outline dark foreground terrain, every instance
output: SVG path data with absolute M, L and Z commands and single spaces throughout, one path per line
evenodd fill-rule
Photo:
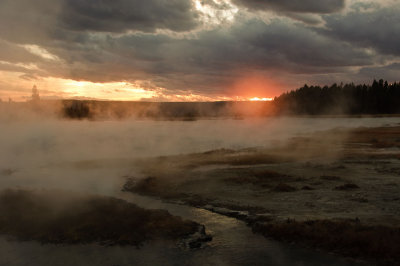
M 360 258 L 382 265 L 400 265 L 400 127 L 380 127 L 378 128 L 360 128 L 353 130 L 342 128 L 295 137 L 284 143 L 277 143 L 274 147 L 237 150 L 219 150 L 196 154 L 162 157 L 137 161 L 137 167 L 141 168 L 142 177 L 129 177 L 123 190 L 148 195 L 209 210 L 246 221 L 255 231 L 268 237 L 335 252 L 349 257 Z
M 186 241 L 189 248 L 198 246 L 201 241 L 209 241 L 210 237 L 205 234 L 204 227 L 194 222 L 170 215 L 166 210 L 146 210 L 135 205 L 122 200 L 109 197 L 79 195 L 57 191 L 45 191 L 7 190 L 0 193 L 0 233 L 21 240 L 36 240 L 42 243 L 65 244 L 98 243 L 104 245 L 130 245 L 139 246 L 149 240 L 160 240 Z M 197 238 L 192 237 L 197 234 Z

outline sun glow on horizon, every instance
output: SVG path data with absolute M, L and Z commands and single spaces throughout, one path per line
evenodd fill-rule
M 148 90 L 138 85 L 126 82 L 115 82 L 99 83 L 87 81 L 63 80 L 61 83 L 62 91 L 76 98 L 92 98 L 102 100 L 139 100 L 143 98 L 154 97 L 157 95 L 157 92 L 153 90 Z
M 271 101 L 274 99 L 272 98 L 264 98 L 255 97 L 248 99 L 251 101 Z
M 172 94 L 168 88 L 158 87 L 154 85 L 144 81 L 131 82 L 125 81 L 103 83 L 51 77 L 30 79 L 32 78 L 21 78 L 21 73 L 0 71 L 0 100 L 5 101 L 11 100 L 17 102 L 22 102 L 31 100 L 32 94 L 32 87 L 36 85 L 42 100 L 71 99 L 116 101 L 138 101 L 161 102 L 206 102 L 229 101 L 269 101 L 274 100 L 261 92 L 264 91 L 256 87 L 257 83 L 252 82 L 248 82 L 243 83 L 244 87 L 240 86 L 240 90 L 233 90 L 233 93 L 225 92 L 209 95 L 197 91 L 187 90 L 176 90 Z M 255 87 L 256 90 L 250 89 Z
M 230 89 L 230 93 L 239 96 L 236 98 L 241 98 L 247 101 L 272 101 L 276 95 L 279 95 L 282 86 L 279 82 L 260 73 L 242 73 L 240 77 L 235 81 L 233 85 Z

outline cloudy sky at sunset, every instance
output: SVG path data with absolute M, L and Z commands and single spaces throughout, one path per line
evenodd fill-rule
M 4 101 L 10 97 L 16 100 L 26 100 L 30 95 L 32 86 L 36 84 L 42 98 L 91 98 L 117 100 L 188 101 L 199 101 L 262 98 L 272 98 L 287 90 L 296 88 L 306 83 L 323 85 L 343 82 L 370 83 L 375 77 L 394 81 L 400 79 L 400 0 L 371 1 L 367 0 L 96 0 L 0 0 L 0 98 Z

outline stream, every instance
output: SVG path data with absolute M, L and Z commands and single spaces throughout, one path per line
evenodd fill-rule
M 72 265 L 76 266 L 83 265 L 102 265 L 106 266 L 141 265 L 235 265 L 339 265 L 362 265 L 327 253 L 310 250 L 267 239 L 260 235 L 253 234 L 250 228 L 241 221 L 205 210 L 177 204 L 167 203 L 157 199 L 141 196 L 127 192 L 120 192 L 118 197 L 149 209 L 166 209 L 172 214 L 204 224 L 207 232 L 213 236 L 213 240 L 200 249 L 190 250 L 180 248 L 177 244 L 170 241 L 153 241 L 145 244 L 140 248 L 125 246 L 114 246 L 108 247 L 95 244 L 85 245 L 53 245 L 49 244 L 43 245 L 35 241 L 21 242 L 9 240 L 5 237 L 0 237 L 0 265 Z

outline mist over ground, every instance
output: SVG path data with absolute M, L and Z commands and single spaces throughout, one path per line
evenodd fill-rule
M 314 215 L 324 216 L 332 208 L 325 204 L 336 202 L 335 216 L 339 210 L 340 217 L 348 217 L 349 212 L 340 212 L 342 208 L 353 209 L 352 205 L 344 205 L 342 192 L 334 189 L 332 182 L 336 182 L 339 188 L 344 179 L 322 182 L 318 175 L 339 171 L 341 175 L 350 175 L 361 168 L 335 163 L 348 135 L 346 128 L 391 126 L 400 124 L 397 117 L 257 117 L 251 116 L 238 119 L 234 117 L 197 118 L 197 120 L 181 120 L 132 118 L 122 119 L 71 119 L 53 112 L 54 106 L 44 111 L 31 106 L 17 103 L 0 104 L 0 175 L 0 195 L 5 196 L 4 208 L 15 210 L 15 215 L 3 215 L 8 221 L 3 232 L 15 232 L 12 219 L 20 221 L 17 233 L 29 240 L 44 239 L 65 239 L 62 234 L 70 232 L 69 227 L 64 227 L 64 217 L 75 217 L 77 222 L 71 229 L 84 233 L 91 232 L 84 229 L 87 221 L 97 224 L 102 232 L 103 222 L 119 227 L 117 216 L 105 221 L 101 215 L 109 217 L 110 211 L 104 211 L 103 207 L 120 208 L 106 202 L 124 203 L 117 200 L 125 200 L 146 209 L 167 209 L 173 215 L 177 215 L 204 225 L 206 229 L 215 239 L 209 247 L 197 252 L 182 252 L 175 248 L 169 249 L 163 244 L 158 250 L 151 244 L 146 248 L 137 251 L 135 260 L 131 250 L 125 249 L 123 255 L 112 253 L 121 247 L 105 249 L 108 253 L 99 254 L 97 245 L 89 250 L 79 244 L 68 260 L 64 260 L 64 252 L 71 250 L 63 245 L 55 247 L 56 255 L 48 256 L 48 250 L 54 248 L 37 244 L 29 246 L 22 242 L 12 243 L 0 238 L 3 253 L 1 262 L 13 262 L 6 265 L 19 265 L 18 261 L 47 261 L 43 264 L 53 265 L 50 261 L 62 261 L 61 265 L 69 265 L 71 260 L 78 261 L 77 265 L 82 265 L 95 254 L 96 259 L 111 256 L 110 260 L 120 262 L 128 258 L 130 263 L 139 259 L 145 262 L 154 258 L 153 253 L 163 254 L 167 261 L 175 262 L 176 258 L 189 257 L 202 266 L 204 260 L 195 256 L 203 256 L 211 261 L 221 260 L 221 249 L 225 252 L 222 258 L 230 261 L 232 252 L 243 260 L 238 264 L 247 265 L 251 259 L 258 261 L 277 253 L 271 250 L 270 240 L 256 238 L 251 230 L 244 234 L 240 228 L 246 226 L 235 220 L 233 230 L 226 231 L 224 212 L 212 219 L 209 212 L 198 208 L 198 203 L 214 206 L 215 202 L 204 199 L 217 198 L 222 205 L 215 207 L 235 213 L 245 206 L 261 210 L 261 217 L 274 205 L 279 214 L 309 212 L 308 201 L 317 206 Z M 35 209 L 27 206 L 32 203 L 30 195 L 39 195 L 39 210 L 46 214 L 75 205 L 74 198 L 85 197 L 91 205 L 94 199 L 105 196 L 94 209 L 100 218 L 92 219 L 93 208 L 86 209 L 77 219 L 80 208 L 72 207 L 50 220 Z M 181 213 L 181 206 L 175 204 L 165 205 L 161 200 L 149 201 L 149 196 L 170 198 L 175 195 L 182 195 L 175 199 L 195 207 Z M 42 221 L 56 222 L 51 224 L 60 229 L 61 237 L 57 238 L 42 225 Z M 37 218 L 37 225 L 44 230 L 29 231 L 31 216 Z M 78 237 L 86 234 L 68 234 L 73 241 L 98 239 L 98 234 L 94 238 Z M 387 143 L 389 135 L 385 135 L 372 140 L 374 146 Z M 355 175 L 353 183 L 366 187 L 362 175 Z M 362 217 L 365 206 L 375 206 L 376 200 L 371 198 L 371 204 L 356 207 Z M 368 196 L 383 191 L 381 187 L 386 185 L 382 181 L 379 187 L 368 192 Z M 313 189 L 317 183 L 321 188 L 312 191 L 296 189 L 302 187 Z M 292 251 L 288 250 L 289 262 L 280 265 L 291 265 Z M 307 256 L 299 255 L 292 260 L 307 260 Z M 288 188 L 293 198 L 282 195 Z M 19 195 L 16 200 L 7 200 L 9 195 Z M 120 211 L 121 219 L 125 220 L 126 212 Z M 368 142 L 375 135 L 366 135 Z M 373 209 L 373 217 L 380 213 Z M 34 209 L 27 213 L 24 208 Z M 133 190 L 127 189 L 131 183 Z M 145 199 L 139 197 L 144 193 Z
M 26 111 L 20 113 L 2 114 L 0 118 L 0 189 L 19 187 L 24 188 L 57 188 L 111 195 L 120 190 L 124 176 L 135 174 L 133 160 L 144 157 L 152 157 L 202 152 L 219 149 L 239 149 L 253 147 L 267 147 L 284 142 L 290 138 L 301 134 L 341 127 L 361 127 L 389 125 L 398 123 L 398 118 L 316 118 L 294 117 L 252 118 L 240 120 L 226 119 L 201 120 L 188 122 L 184 121 L 160 121 L 131 119 L 102 121 L 72 120 L 57 117 L 43 116 Z

